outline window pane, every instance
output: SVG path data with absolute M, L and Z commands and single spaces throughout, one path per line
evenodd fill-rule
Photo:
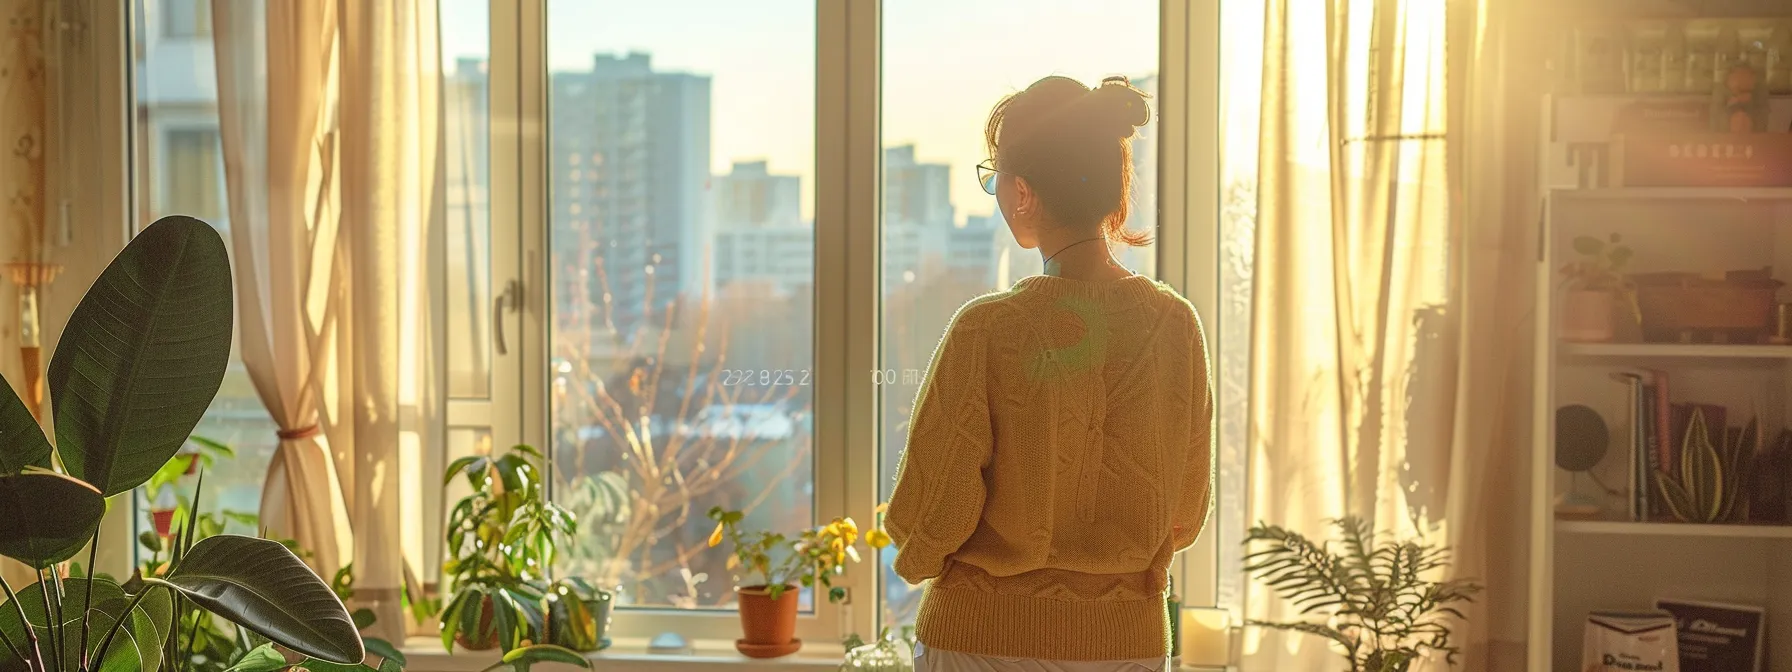
M 219 114 L 208 2 L 192 0 L 138 0 L 135 15 L 141 21 L 164 20 L 161 32 L 142 22 L 133 27 L 136 110 L 133 186 L 139 205 L 139 228 L 170 214 L 192 215 L 217 227 L 229 244 L 231 228 L 219 129 Z M 232 447 L 236 457 L 216 459 L 206 470 L 201 512 L 215 515 L 230 512 L 254 515 L 258 511 L 262 482 L 277 443 L 276 426 L 262 404 L 237 353 L 233 352 L 221 389 L 194 434 Z M 189 475 L 173 486 L 152 494 L 143 490 L 138 502 L 143 530 L 157 519 L 153 512 L 171 509 L 177 498 L 191 496 L 195 478 Z M 233 521 L 230 531 L 256 534 L 256 526 Z
M 1098 4 L 1071 0 L 993 0 L 968 4 L 946 0 L 909 0 L 884 4 L 882 120 L 885 164 L 882 283 L 884 296 L 883 368 L 896 374 L 880 386 L 883 407 L 881 499 L 888 497 L 906 437 L 906 422 L 923 373 L 952 315 L 967 300 L 1043 270 L 1040 253 L 1016 246 L 991 197 L 976 183 L 975 165 L 988 157 L 983 132 L 989 111 L 1001 96 L 1021 90 L 1042 77 L 1059 73 L 1093 85 L 1106 75 L 1125 75 L 1146 92 L 1155 94 L 1159 21 L 1157 0 L 1115 0 Z M 1135 184 L 1129 229 L 1153 233 L 1156 228 L 1156 121 L 1141 129 L 1134 143 Z M 883 552 L 885 598 L 883 618 L 889 624 L 910 624 L 921 593 L 888 570 L 895 553 Z M 1155 247 L 1115 249 L 1119 261 L 1136 272 L 1155 275 Z
M 445 197 L 447 236 L 446 338 L 448 394 L 456 398 L 488 398 L 491 385 L 491 312 L 489 114 L 488 54 L 490 41 L 488 0 L 443 0 L 440 4 L 441 42 L 444 59 L 442 88 L 446 185 Z
M 727 606 L 734 601 L 726 550 L 706 548 L 710 506 L 746 509 L 747 525 L 789 533 L 812 524 L 814 491 L 809 410 L 813 386 L 812 215 L 815 0 L 625 2 L 621 0 L 550 0 L 548 7 L 552 403 L 555 497 L 581 514 L 583 530 L 563 569 L 621 589 L 618 599 L 625 606 L 696 608 Z

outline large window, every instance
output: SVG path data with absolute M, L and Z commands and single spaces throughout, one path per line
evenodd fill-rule
M 1184 155 L 1214 143 L 1165 141 L 1189 133 L 1189 92 L 1188 65 L 1164 40 L 1186 34 L 1181 0 L 996 0 L 968 5 L 950 0 L 658 0 L 439 0 L 441 149 L 429 330 L 442 361 L 419 377 L 441 407 L 403 409 L 431 423 L 418 465 L 431 473 L 405 494 L 425 500 L 403 515 L 408 536 L 425 540 L 416 564 L 427 589 L 440 574 L 442 512 L 466 487 L 434 478 L 451 459 L 529 441 L 547 450 L 553 498 L 579 515 L 582 530 L 561 552 L 555 570 L 618 591 L 617 637 L 675 631 L 706 640 L 733 634 L 735 587 L 756 582 L 729 569 L 726 549 L 708 549 L 711 506 L 744 510 L 748 526 L 790 533 L 844 514 L 866 526 L 893 483 L 920 379 L 949 319 L 966 300 L 1042 271 L 1040 254 L 1015 245 L 993 202 L 974 181 L 987 114 L 999 98 L 1055 73 L 1092 83 L 1121 74 L 1152 95 L 1153 119 L 1135 138 L 1131 228 L 1169 243 L 1116 250 L 1132 271 L 1199 285 L 1180 258 L 1214 252 L 1187 232 L 1203 226 L 1216 237 L 1218 213 L 1190 210 Z M 224 231 L 266 223 L 231 221 L 216 81 L 208 1 L 135 0 L 133 177 L 140 225 L 172 212 L 200 216 Z M 206 476 L 207 508 L 255 512 L 277 431 L 238 360 L 198 433 L 236 447 L 239 457 Z M 885 549 L 850 571 L 850 603 L 836 607 L 805 589 L 799 636 L 814 642 L 911 622 L 920 592 L 888 570 L 895 552 Z M 1235 229 L 1229 252 L 1248 255 L 1248 229 Z M 1177 566 L 1178 582 L 1214 580 Z M 1210 339 L 1234 316 L 1208 317 Z
M 713 523 L 703 514 L 713 506 L 744 510 L 750 525 L 794 532 L 816 519 L 810 406 L 813 387 L 813 222 L 815 7 L 813 0 L 780 0 L 749 3 L 552 0 L 547 3 L 549 262 L 551 424 L 556 496 L 581 516 L 585 526 L 561 569 L 616 587 L 623 607 L 698 609 L 730 606 L 735 598 L 725 553 L 705 544 Z
M 1112 0 L 1101 4 L 1070 0 L 1005 0 L 967 5 L 947 0 L 913 0 L 884 3 L 882 85 L 883 163 L 882 368 L 895 374 L 881 383 L 882 499 L 889 496 L 907 433 L 907 421 L 924 372 L 952 315 L 968 300 L 1043 271 L 1041 253 L 1016 246 L 994 201 L 975 181 L 975 165 L 988 158 L 983 130 L 990 110 L 999 99 L 1049 75 L 1066 75 L 1092 85 L 1109 75 L 1124 75 L 1147 93 L 1155 93 L 1159 66 L 1159 3 L 1155 0 Z M 1157 227 L 1156 186 L 1159 122 L 1142 127 L 1134 142 L 1135 183 L 1129 229 L 1154 234 Z M 890 570 L 894 553 L 883 553 L 884 622 L 911 623 L 920 594 Z M 1156 273 L 1155 247 L 1121 248 L 1114 249 L 1124 266 L 1149 276 Z

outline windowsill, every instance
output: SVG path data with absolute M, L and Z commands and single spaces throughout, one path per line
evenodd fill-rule
M 694 655 L 659 655 L 646 653 L 646 638 L 616 639 L 610 648 L 587 655 L 594 671 L 645 670 L 655 672 L 712 672 L 724 666 L 739 666 L 761 671 L 815 672 L 821 670 L 835 670 L 841 665 L 844 649 L 837 643 L 807 644 L 794 655 L 775 659 L 754 659 L 743 656 L 734 649 L 732 640 L 695 640 L 691 642 L 695 649 Z M 439 639 L 416 637 L 408 640 L 402 650 L 408 659 L 406 667 L 407 672 L 480 672 L 499 660 L 497 651 L 472 652 L 458 649 L 451 654 L 442 650 Z M 1235 672 L 1237 668 L 1197 667 L 1180 665 L 1173 669 L 1183 672 Z M 542 664 L 537 668 L 559 672 L 578 668 L 562 664 Z
M 664 655 L 647 653 L 647 638 L 619 638 L 607 649 L 586 655 L 595 671 L 622 670 L 639 670 L 657 672 L 712 671 L 721 666 L 743 666 L 765 671 L 812 672 L 837 669 L 842 662 L 843 648 L 837 643 L 806 643 L 797 653 L 778 659 L 754 659 L 743 656 L 735 650 L 732 640 L 690 640 L 695 650 L 693 655 Z M 500 655 L 495 651 L 472 652 L 458 649 L 452 654 L 442 650 L 440 639 L 418 637 L 409 639 L 402 649 L 407 658 L 406 669 L 411 672 L 478 672 L 497 662 Z M 561 671 L 578 669 L 569 665 L 543 664 L 536 669 Z

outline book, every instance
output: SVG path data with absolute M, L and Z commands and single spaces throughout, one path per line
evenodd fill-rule
M 1674 616 L 1681 672 L 1761 672 L 1765 653 L 1765 610 L 1758 606 L 1669 598 L 1656 599 L 1656 608 Z
M 1627 397 L 1626 413 L 1629 417 L 1629 434 L 1624 464 L 1627 482 L 1625 497 L 1625 519 L 1632 521 L 1643 521 L 1649 519 L 1646 503 L 1648 499 L 1648 475 L 1643 466 L 1646 462 L 1647 445 L 1646 441 L 1647 411 L 1650 405 L 1645 395 L 1644 375 L 1635 372 L 1620 371 L 1611 375 L 1614 380 L 1626 385 Z

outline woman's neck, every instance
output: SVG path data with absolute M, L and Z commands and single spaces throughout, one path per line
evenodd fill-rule
M 1093 281 L 1117 279 L 1133 275 L 1132 271 L 1125 268 L 1113 257 L 1106 241 L 1085 236 L 1064 236 L 1039 246 L 1039 251 L 1044 261 L 1044 275 L 1076 280 L 1089 280 Z

